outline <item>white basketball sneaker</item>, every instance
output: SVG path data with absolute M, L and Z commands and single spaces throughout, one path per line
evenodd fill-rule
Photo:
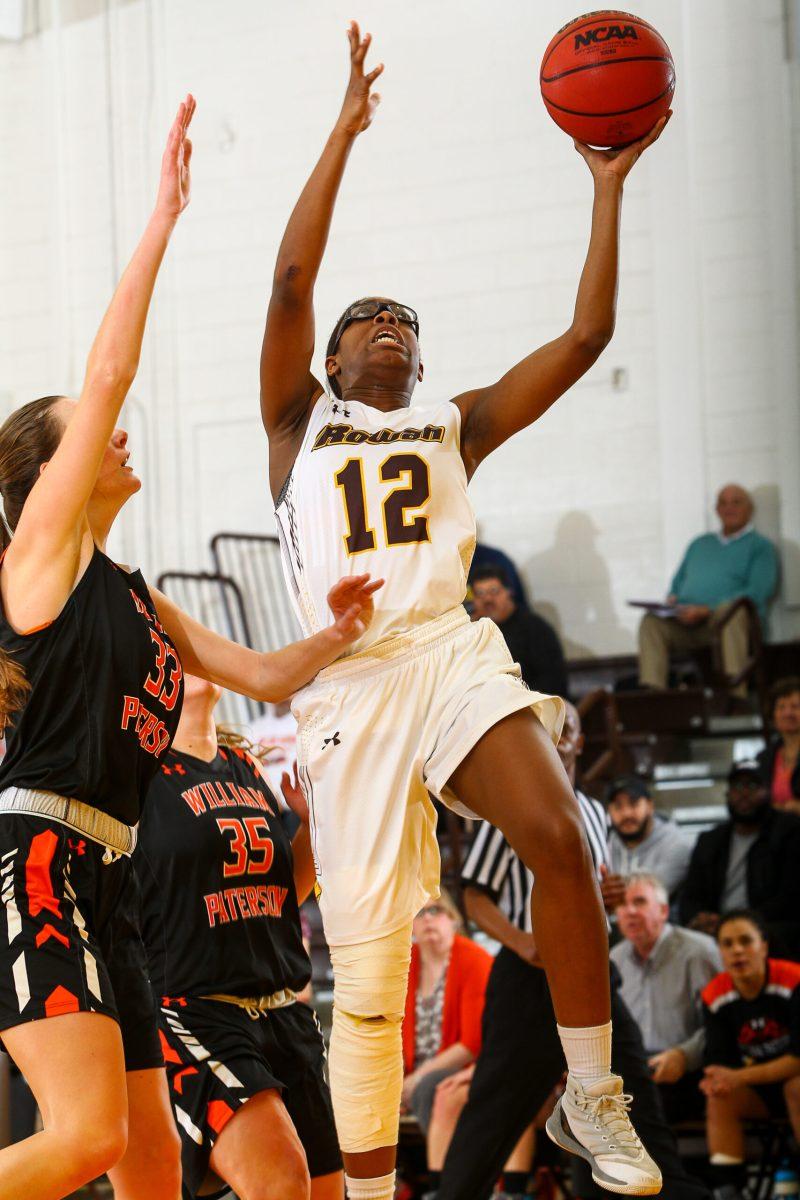
M 580 1156 L 589 1163 L 594 1181 L 606 1190 L 627 1195 L 649 1195 L 659 1193 L 663 1184 L 660 1169 L 644 1148 L 630 1121 L 628 1110 L 632 1097 L 622 1092 L 623 1080 L 618 1076 L 612 1075 L 584 1089 L 580 1081 L 568 1074 L 565 1093 L 558 1101 L 546 1124 L 546 1131 L 551 1140 L 563 1149 Z

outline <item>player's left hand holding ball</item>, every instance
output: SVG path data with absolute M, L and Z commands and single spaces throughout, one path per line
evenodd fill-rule
M 594 148 L 575 139 L 574 144 L 576 150 L 586 161 L 596 181 L 604 177 L 622 182 L 640 157 L 661 135 L 672 115 L 671 109 L 653 127 L 644 137 L 622 148 L 603 150 Z
M 383 579 L 371 581 L 369 573 L 341 578 L 328 593 L 327 601 L 336 622 L 327 631 L 344 645 L 354 642 L 364 634 L 371 622 L 374 611 L 373 594 L 385 584 Z

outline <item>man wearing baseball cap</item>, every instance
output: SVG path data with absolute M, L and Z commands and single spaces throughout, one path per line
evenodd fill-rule
M 692 855 L 681 901 L 681 921 L 695 929 L 714 935 L 724 912 L 743 907 L 755 909 L 767 924 L 771 949 L 779 957 L 800 958 L 800 817 L 771 808 L 769 782 L 757 762 L 743 761 L 733 765 L 728 776 L 727 804 L 731 819 L 700 835 Z
M 609 837 L 611 873 L 607 882 L 641 873 L 654 875 L 663 883 L 670 897 L 674 897 L 686 877 L 691 853 L 691 843 L 675 823 L 657 814 L 650 790 L 645 780 L 635 775 L 615 779 L 607 788 L 605 799 L 611 830 Z

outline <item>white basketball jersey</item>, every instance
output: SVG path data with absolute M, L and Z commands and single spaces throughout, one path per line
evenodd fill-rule
M 300 452 L 275 508 L 286 578 L 305 635 L 317 632 L 332 621 L 326 598 L 331 586 L 343 576 L 367 572 L 386 581 L 375 597 L 375 616 L 365 636 L 347 649 L 350 654 L 412 630 L 462 603 L 476 538 L 475 518 L 467 493 L 467 478 L 460 452 L 460 411 L 450 401 L 431 408 L 399 409 L 386 413 L 363 403 L 346 403 L 323 394 L 313 408 Z

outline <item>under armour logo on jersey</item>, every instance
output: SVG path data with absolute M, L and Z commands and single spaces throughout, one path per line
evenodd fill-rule
M 350 412 L 344 407 L 339 407 L 335 402 L 332 407 L 332 411 L 335 415 L 341 411 L 345 418 L 350 418 Z
M 76 839 L 68 838 L 68 844 L 71 850 L 79 856 L 84 856 L 86 852 L 86 843 L 84 839 Z
M 335 731 L 333 735 L 330 737 L 323 739 L 323 749 L 325 748 L 330 744 L 337 746 L 341 744 L 341 741 L 339 737 L 339 731 Z

